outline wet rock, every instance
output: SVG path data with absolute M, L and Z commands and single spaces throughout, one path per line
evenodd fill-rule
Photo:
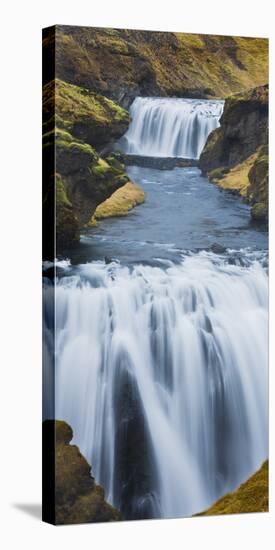
M 157 157 L 143 156 L 131 154 L 124 154 L 123 158 L 126 165 L 132 165 L 144 167 L 153 168 L 161 170 L 171 170 L 177 167 L 189 167 L 198 165 L 198 161 L 194 159 L 189 159 L 170 157 Z
M 210 250 L 216 254 L 222 254 L 226 252 L 226 247 L 218 243 L 215 243 L 211 245 L 211 246 Z

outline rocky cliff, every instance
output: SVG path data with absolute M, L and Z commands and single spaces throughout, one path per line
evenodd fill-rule
M 206 511 L 196 515 L 203 516 L 247 513 L 268 512 L 268 461 L 266 461 L 258 471 L 235 491 L 226 495 L 220 499 Z
M 57 243 L 57 254 L 66 246 L 70 245 L 79 239 L 80 228 L 89 222 L 98 205 L 104 201 L 129 180 L 124 168 L 117 155 L 108 154 L 114 140 L 118 139 L 127 129 L 129 122 L 129 113 L 117 105 L 111 100 L 82 88 L 58 80 L 54 80 L 43 86 L 43 155 L 44 165 L 52 168 L 56 173 L 48 173 L 49 185 L 55 186 Z M 55 168 L 50 162 L 55 158 Z M 47 201 L 47 194 L 43 199 Z
M 223 188 L 238 193 L 250 202 L 252 206 L 251 213 L 254 220 L 266 221 L 268 214 L 268 85 L 255 88 L 244 93 L 233 95 L 226 99 L 223 114 L 220 121 L 221 126 L 210 134 L 200 158 L 199 165 L 203 173 L 208 175 L 209 179 Z
M 111 98 L 127 107 L 136 95 L 196 97 L 225 97 L 232 93 L 247 89 L 267 82 L 268 60 L 268 41 L 263 39 L 179 33 L 64 26 L 56 26 L 55 30 L 56 42 L 56 69 L 57 77 L 68 82 L 82 86 Z M 44 40 L 44 47 L 51 51 L 54 47 L 54 33 L 50 31 Z
M 71 427 L 65 422 L 61 421 L 55 421 L 55 453 L 54 457 L 55 463 L 55 525 L 94 522 L 103 522 L 118 521 L 122 519 L 120 513 L 104 500 L 104 489 L 95 483 L 94 479 L 91 475 L 91 467 L 80 452 L 77 446 L 70 444 L 73 434 Z M 44 422 L 43 428 L 45 433 L 47 429 L 51 430 L 53 421 L 49 420 Z

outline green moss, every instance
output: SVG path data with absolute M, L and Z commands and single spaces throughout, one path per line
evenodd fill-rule
M 251 216 L 254 221 L 259 222 L 266 222 L 268 217 L 268 209 L 267 204 L 262 202 L 263 203 L 258 203 L 254 204 L 251 210 Z
M 43 134 L 43 138 L 46 142 L 53 139 L 60 140 L 65 142 L 70 143 L 74 140 L 69 132 L 64 130 L 57 127 Z
M 112 196 L 98 206 L 96 210 L 94 215 L 95 219 L 102 219 L 110 217 L 115 217 L 124 216 L 128 214 L 128 212 L 136 206 L 143 203 L 145 199 L 145 194 L 142 188 L 138 185 L 128 181 L 125 185 L 121 187 L 111 195 Z
M 61 205 L 65 206 L 72 207 L 72 205 L 68 198 L 66 193 L 64 184 L 62 179 L 60 175 L 57 174 L 55 179 L 56 185 L 56 199 L 57 207 L 60 207 Z
M 89 141 L 88 139 L 92 130 L 99 132 L 98 128 L 107 128 L 111 130 L 115 128 L 117 132 L 120 125 L 122 125 L 122 130 L 119 135 L 122 135 L 128 126 L 129 120 L 129 113 L 111 100 L 101 95 L 90 92 L 86 89 L 57 79 L 44 86 L 43 95 L 43 111 L 48 127 L 56 125 L 61 129 L 66 130 L 74 135 L 78 138 L 84 137 L 84 141 Z
M 104 178 L 108 173 L 113 172 L 113 171 L 112 167 L 109 166 L 107 162 L 105 162 L 100 159 L 96 165 L 94 166 L 93 166 L 92 170 L 95 175 L 101 178 Z
M 225 174 L 229 172 L 228 168 L 222 167 L 211 170 L 208 174 L 207 174 L 210 180 L 210 181 L 214 181 L 214 182 L 223 178 Z
M 67 195 L 66 185 L 64 180 L 58 172 L 55 176 L 55 194 L 56 216 L 56 231 L 57 247 L 63 246 L 67 246 L 79 240 L 79 224 L 73 211 L 72 204 Z
M 90 220 L 85 226 L 85 227 L 92 228 L 96 227 L 97 226 L 97 222 L 95 216 L 93 215 Z
M 258 471 L 235 491 L 234 492 L 224 496 L 206 511 L 196 515 L 204 516 L 230 514 L 250 513 L 261 512 L 268 512 L 268 461 L 266 461 Z

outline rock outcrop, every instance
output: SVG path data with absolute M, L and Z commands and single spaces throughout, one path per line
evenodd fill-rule
M 80 452 L 77 446 L 70 444 L 73 434 L 71 427 L 65 422 L 61 421 L 55 421 L 55 520 L 55 525 L 65 524 L 118 521 L 122 519 L 121 514 L 104 500 L 104 489 L 95 483 L 94 479 L 91 475 L 91 467 Z M 49 420 L 44 422 L 44 432 L 52 426 L 46 425 L 54 421 Z
M 56 38 L 56 71 L 58 78 L 89 89 L 111 98 L 127 108 L 136 95 L 159 96 L 206 97 L 225 97 L 232 93 L 247 89 L 268 82 L 268 41 L 263 39 L 179 33 L 64 26 L 58 26 L 53 29 L 49 29 L 44 38 L 44 47 L 50 51 L 54 50 L 54 42 Z
M 202 516 L 206 516 L 230 514 L 252 513 L 261 512 L 268 512 L 268 461 L 266 461 L 259 470 L 235 491 L 226 495 L 220 499 L 206 511 L 195 515 Z
M 94 217 L 95 220 L 98 220 L 111 217 L 119 217 L 127 215 L 129 211 L 133 209 L 134 207 L 143 203 L 145 199 L 145 194 L 143 190 L 140 186 L 129 181 L 124 186 L 120 188 L 112 194 L 112 196 L 98 206 L 95 212 Z
M 65 247 L 78 241 L 81 227 L 89 222 L 97 206 L 109 197 L 129 180 L 119 156 L 110 154 L 104 159 L 98 152 L 105 155 L 112 146 L 113 140 L 118 139 L 125 131 L 129 123 L 129 113 L 110 100 L 81 88 L 56 80 L 45 85 L 43 89 L 43 114 L 44 118 L 43 131 L 43 158 L 45 166 L 51 166 L 53 157 L 55 160 L 55 174 L 48 173 L 49 185 L 55 185 L 57 254 Z M 47 201 L 47 193 L 43 200 Z
M 209 136 L 199 161 L 199 165 L 203 173 L 208 175 L 209 179 L 223 188 L 239 194 L 245 198 L 252 205 L 251 214 L 253 219 L 266 222 L 268 214 L 268 92 L 268 86 L 264 85 L 241 94 L 237 94 L 226 99 L 224 111 L 220 121 L 221 126 L 212 132 Z

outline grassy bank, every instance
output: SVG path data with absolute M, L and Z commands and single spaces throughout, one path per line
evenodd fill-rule
M 220 499 L 212 506 L 208 510 L 196 515 L 201 516 L 232 514 L 246 513 L 267 512 L 268 510 L 268 461 L 266 461 L 259 470 L 235 491 L 226 495 Z
M 111 197 L 107 199 L 102 203 L 98 206 L 92 219 L 92 222 L 88 225 L 95 225 L 95 221 L 98 220 L 110 217 L 116 217 L 123 216 L 127 215 L 129 211 L 133 209 L 134 207 L 143 203 L 145 199 L 145 194 L 142 188 L 138 185 L 130 181 L 128 181 L 125 185 L 113 193 Z

